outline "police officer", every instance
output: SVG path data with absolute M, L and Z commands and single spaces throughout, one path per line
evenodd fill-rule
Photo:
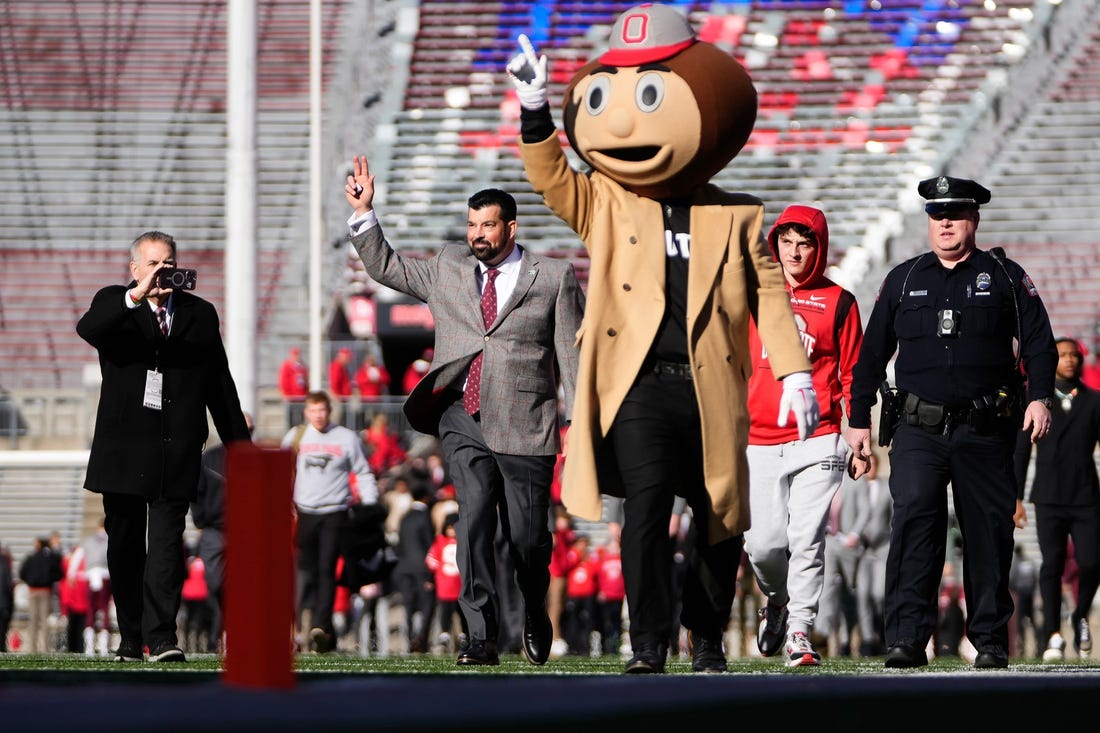
M 851 415 L 845 437 L 853 452 L 853 476 L 865 473 L 871 451 L 871 412 L 889 360 L 897 350 L 894 371 L 903 406 L 890 451 L 890 488 L 895 508 L 886 571 L 885 619 L 886 667 L 905 668 L 927 665 L 925 648 L 936 626 L 938 589 L 945 560 L 948 483 L 952 488 L 955 513 L 963 539 L 963 576 L 968 615 L 966 634 L 978 651 L 974 664 L 979 668 L 1007 668 L 1008 624 L 1014 610 L 1008 584 L 1012 556 L 1016 488 L 1012 457 L 1017 429 L 1029 431 L 1033 443 L 1048 433 L 1057 353 L 1047 312 L 1032 281 L 1018 264 L 1005 258 L 999 247 L 986 252 L 975 247 L 980 205 L 990 201 L 991 192 L 974 181 L 942 176 L 920 182 L 918 192 L 925 199 L 931 250 L 910 259 L 888 272 L 873 308 L 853 375 Z M 1020 371 L 1027 371 L 1030 401 L 1025 402 Z M 1014 338 L 1019 342 L 1019 357 L 1014 350 Z

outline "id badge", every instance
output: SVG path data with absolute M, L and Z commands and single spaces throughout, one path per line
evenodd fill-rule
M 162 391 L 163 375 L 156 371 L 148 370 L 144 395 L 144 407 L 156 410 L 162 410 Z

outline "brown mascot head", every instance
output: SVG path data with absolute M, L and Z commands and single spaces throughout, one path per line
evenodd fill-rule
M 608 51 L 579 70 L 570 81 L 564 98 L 563 125 L 571 146 L 586 163 L 638 195 L 650 198 L 685 198 L 727 165 L 741 150 L 754 127 L 757 110 L 757 93 L 746 71 L 731 55 L 697 38 L 687 18 L 669 6 L 647 3 L 623 12 L 612 27 Z

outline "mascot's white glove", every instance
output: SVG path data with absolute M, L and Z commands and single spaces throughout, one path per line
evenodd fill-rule
M 812 379 L 810 374 L 805 372 L 795 372 L 783 378 L 783 390 L 779 407 L 778 426 L 783 427 L 787 426 L 788 416 L 793 410 L 797 422 L 800 440 L 805 440 L 816 428 L 820 420 L 820 414 L 816 393 L 812 385 Z
M 516 89 L 518 98 L 522 107 L 529 110 L 538 110 L 546 104 L 548 96 L 547 87 L 547 59 L 546 55 L 538 56 L 528 37 L 524 33 L 518 36 L 521 52 L 508 63 L 507 70 L 509 77 Z

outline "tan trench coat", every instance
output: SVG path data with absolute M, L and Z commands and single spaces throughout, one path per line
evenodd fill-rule
M 576 391 L 562 483 L 562 500 L 567 510 L 578 517 L 599 521 L 602 510 L 601 494 L 622 495 L 621 481 L 603 441 L 654 340 L 665 308 L 665 228 L 660 202 L 635 195 L 601 173 L 582 174 L 571 168 L 556 134 L 539 143 L 519 145 L 529 181 L 550 208 L 579 234 L 589 253 L 590 262 L 585 313 L 577 340 L 580 351 Z M 711 501 L 710 540 L 717 543 L 749 528 L 748 467 L 745 454 L 748 433 L 747 382 L 752 369 L 748 345 L 749 317 L 754 317 L 777 377 L 811 369 L 791 311 L 782 271 L 761 235 L 764 208 L 759 199 L 706 184 L 694 192 L 690 217 L 691 241 L 687 301 L 688 350 L 700 409 L 706 488 Z

